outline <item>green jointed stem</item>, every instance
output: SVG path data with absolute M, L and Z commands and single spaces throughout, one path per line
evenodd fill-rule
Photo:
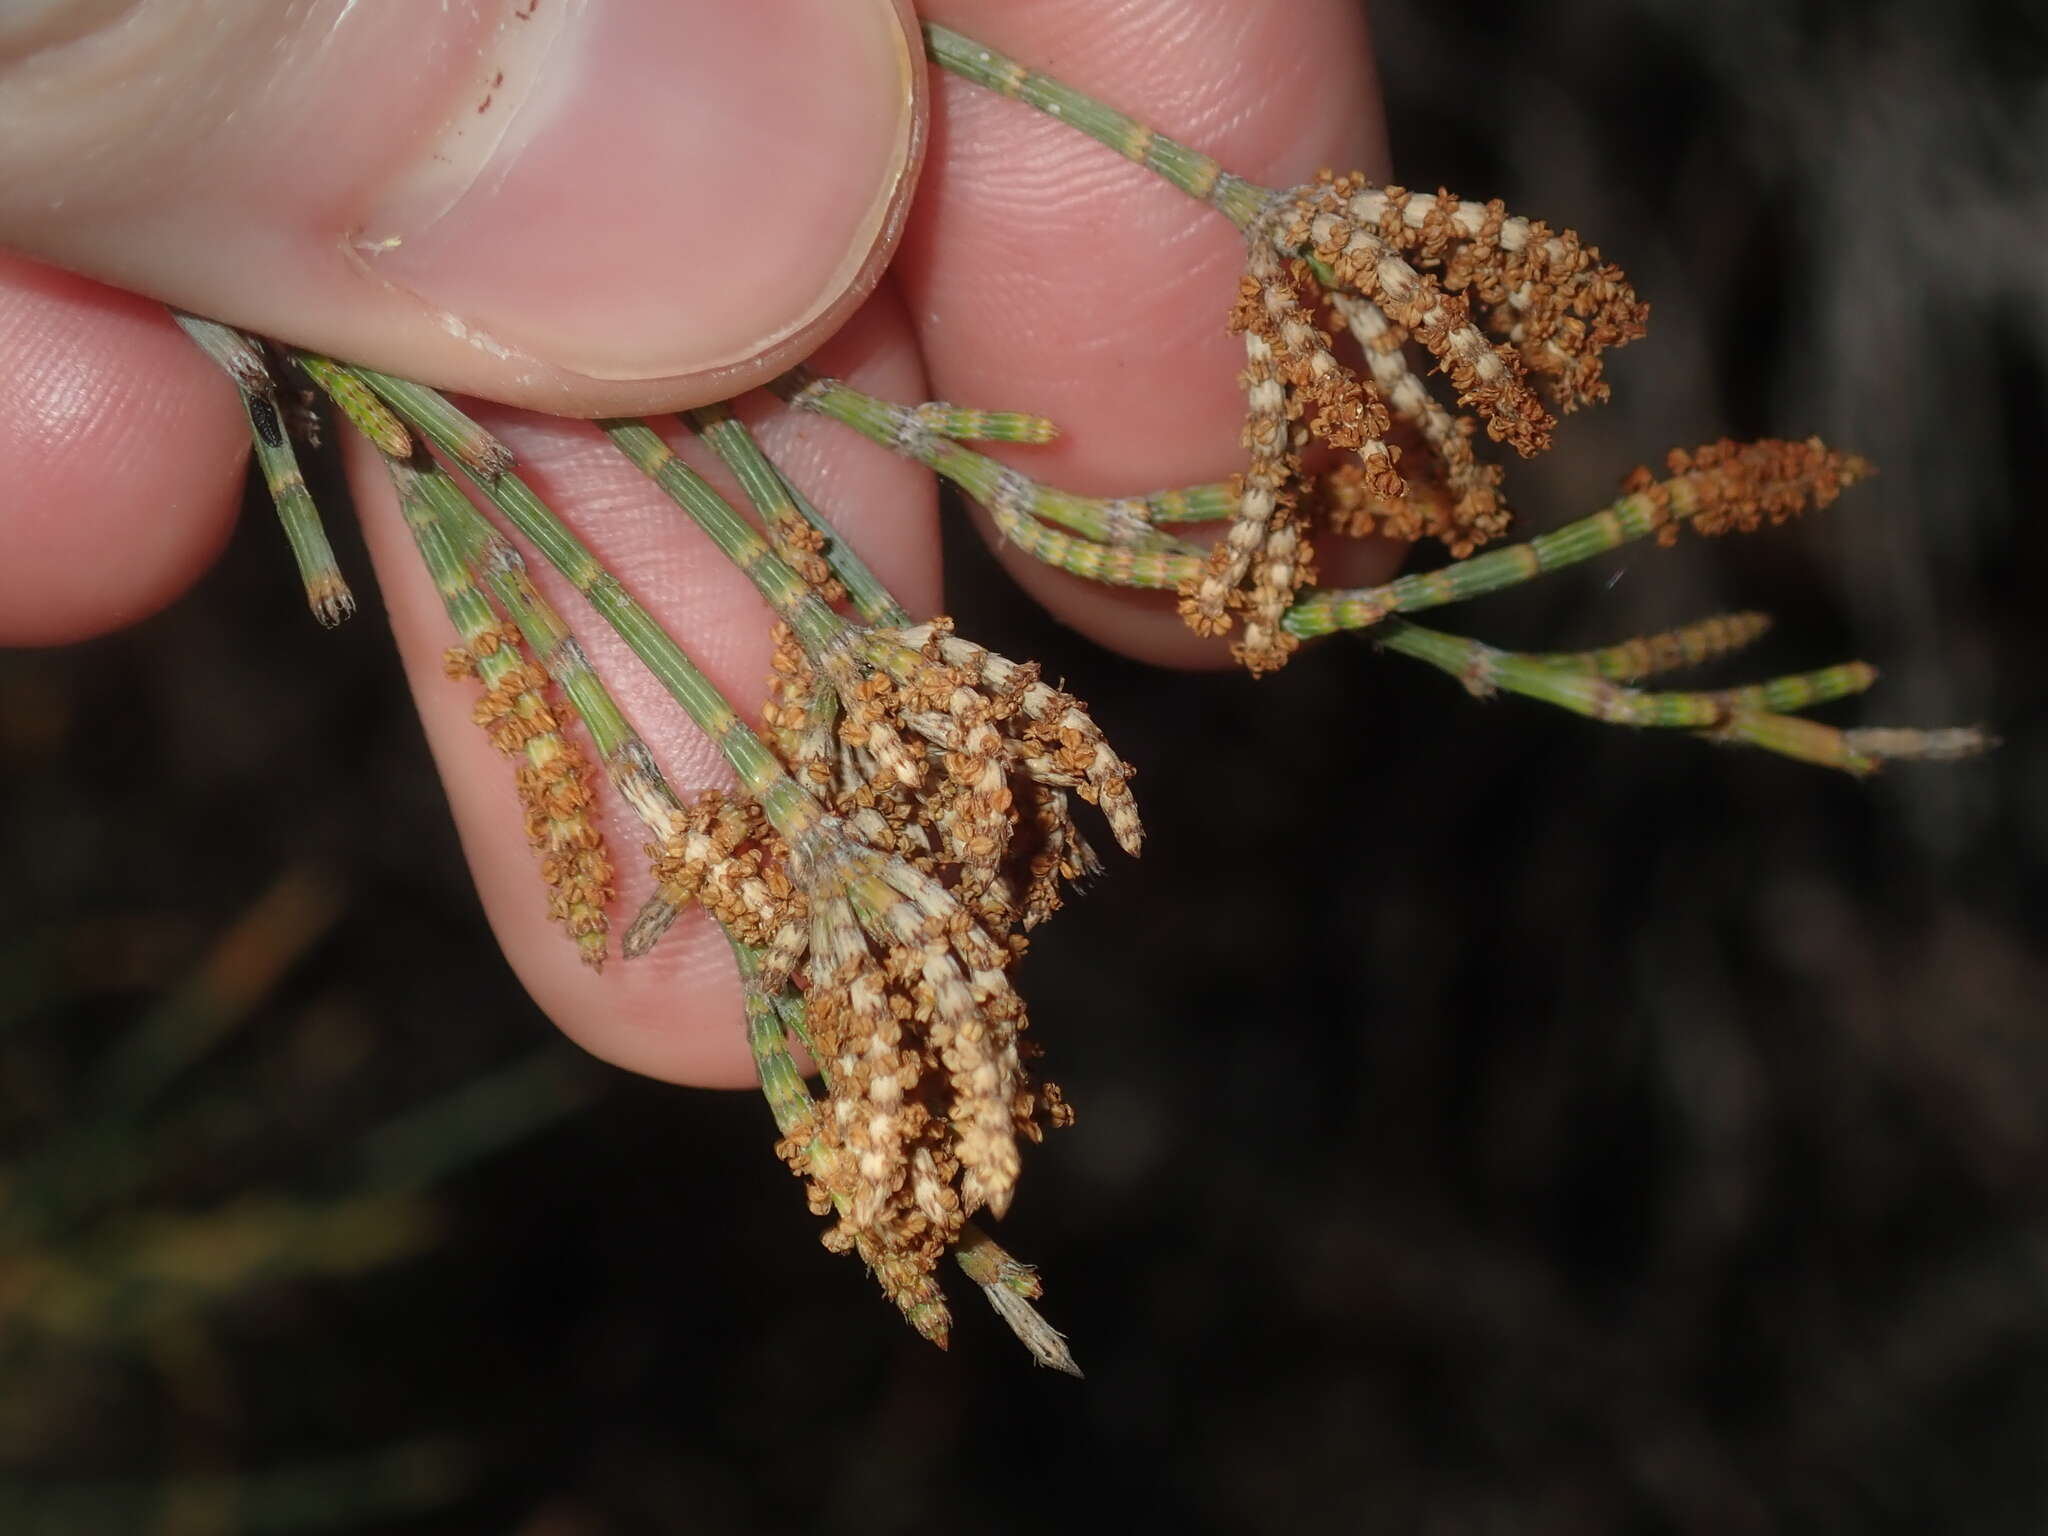
M 498 615 L 475 583 L 473 573 L 443 522 L 437 507 L 426 493 L 422 475 L 408 464 L 392 462 L 389 467 L 404 517 L 454 629 L 475 660 L 478 673 L 487 688 L 494 687 L 522 664 L 518 651 L 494 643 Z
M 410 459 L 416 445 L 409 431 L 370 389 L 329 358 L 316 354 L 294 350 L 291 358 L 334 402 L 349 422 L 388 458 Z
M 585 658 L 558 613 L 532 584 L 522 556 L 477 510 L 450 473 L 429 460 L 416 469 L 417 484 L 473 571 L 480 573 L 548 671 L 564 689 L 584 721 L 601 753 L 609 756 L 637 736 Z
M 815 1123 L 816 1104 L 788 1049 L 786 1020 L 774 1001 L 755 982 L 760 969 L 761 953 L 739 941 L 727 933 L 742 978 L 747 1038 L 766 1099 L 779 1131 L 785 1136 L 796 1135 Z
M 1373 588 L 1315 591 L 1294 605 L 1285 618 L 1286 628 L 1301 638 L 1313 638 L 1343 630 L 1370 627 L 1393 613 L 1421 611 L 1516 586 L 1536 577 L 1585 560 L 1652 533 L 1686 514 L 1679 505 L 1661 505 L 1648 495 L 1630 493 L 1603 510 L 1517 544 L 1500 547 L 1430 572 L 1406 576 Z
M 878 626 L 903 627 L 914 622 L 911 614 L 880 581 L 836 528 L 786 476 L 782 476 L 783 487 L 801 517 L 824 537 L 823 555 L 865 619 Z
M 658 838 L 668 836 L 684 812 L 642 739 L 617 705 L 558 612 L 533 583 L 522 556 L 473 505 L 449 472 L 425 455 L 412 457 L 412 434 L 355 373 L 327 359 L 296 353 L 297 360 L 365 434 L 382 430 L 387 441 L 407 444 L 406 487 L 400 495 L 412 494 L 432 514 L 471 574 L 479 574 L 584 722 L 616 786 Z M 652 939 L 636 947 L 629 932 L 628 954 L 643 952 Z
M 309 606 L 319 622 L 331 629 L 355 611 L 355 600 L 339 568 L 314 501 L 305 484 L 276 395 L 276 387 L 259 344 L 254 339 L 217 322 L 173 311 L 177 323 L 235 383 L 248 417 L 255 454 L 301 576 Z
M 1734 653 L 1766 634 L 1772 622 L 1766 614 L 1748 611 L 1717 615 L 1677 629 L 1633 638 L 1617 644 L 1580 652 L 1537 654 L 1532 658 L 1556 667 L 1593 673 L 1615 682 L 1631 682 L 1664 672 L 1699 666 Z
M 1201 566 L 1201 552 L 1150 527 L 1156 502 L 1179 508 L 1208 489 L 1160 493 L 1159 497 L 1101 498 L 1082 496 L 1046 486 L 1017 470 L 919 426 L 915 409 L 870 396 L 834 378 L 791 374 L 774 386 L 796 407 L 835 419 L 892 451 L 926 465 L 955 484 L 996 518 L 1006 534 L 1042 559 L 1114 584 L 1170 587 Z M 1102 548 L 1100 554 L 1074 550 L 1075 540 L 1059 537 L 1042 541 L 1026 524 L 1040 520 L 1071 531 Z
M 1779 713 L 1792 713 L 1867 691 L 1878 679 L 1877 669 L 1858 660 L 1808 672 L 1777 677 L 1760 683 L 1712 691 L 1709 696 L 1721 700 L 1731 711 Z
M 470 475 L 487 480 L 512 470 L 516 461 L 513 453 L 482 426 L 464 414 L 433 389 L 362 367 L 336 364 L 336 376 L 345 386 L 350 377 L 371 389 L 460 464 Z
M 1727 694 L 1643 691 L 1615 684 L 1593 674 L 1571 670 L 1395 618 L 1378 625 L 1373 637 L 1386 647 L 1439 668 L 1479 695 L 1499 690 L 1537 699 L 1594 719 L 1639 727 L 1691 729 L 1725 740 L 1746 742 L 1792 757 L 1857 774 L 1874 772 L 1882 758 L 1852 744 L 1851 733 L 1781 715 L 1745 702 L 1730 702 L 1736 694 L 1797 699 L 1800 706 L 1820 701 L 1815 679 L 1828 674 L 1810 674 Z M 1854 664 L 1830 672 L 1854 673 Z
M 1228 482 L 1213 482 L 1167 491 L 1157 492 L 1143 498 L 1149 521 L 1156 525 L 1180 523 L 1202 523 L 1226 520 L 1236 516 L 1241 506 L 1241 494 Z
M 515 473 L 506 470 L 489 477 L 470 471 L 485 495 L 599 612 L 728 759 L 746 789 L 757 798 L 776 829 L 795 842 L 816 827 L 822 813 L 816 801 L 786 773 L 770 749 L 747 725 L 678 644 Z M 354 370 L 412 425 L 452 455 L 454 442 L 489 435 L 433 392 L 364 368 Z
M 1040 522 L 1021 511 L 1015 498 L 998 493 L 981 502 L 1007 540 L 1034 558 L 1085 579 L 1109 585 L 1149 590 L 1174 590 L 1199 575 L 1204 563 L 1195 555 L 1106 544 L 1074 536 Z
M 786 543 L 780 532 L 792 517 L 814 528 L 824 538 L 823 556 L 864 619 L 882 627 L 905 627 L 913 619 L 829 522 L 809 504 L 764 454 L 743 422 L 722 404 L 691 411 L 687 419 L 734 474 L 782 549 Z
M 939 66 L 976 84 L 1025 103 L 1110 147 L 1126 158 L 1143 165 L 1179 190 L 1220 210 L 1242 229 L 1254 221 L 1266 208 L 1271 192 L 1222 170 L 1215 160 L 1060 82 L 943 26 L 926 22 L 924 32 L 928 54 Z
M 1058 435 L 1057 425 L 1046 417 L 1026 413 L 991 411 L 960 407 L 943 402 L 926 402 L 912 408 L 916 420 L 925 430 L 956 441 L 1004 442 L 1041 445 L 1052 442 Z
M 713 487 L 672 452 L 660 436 L 642 422 L 613 419 L 598 422 L 617 448 L 687 513 L 737 568 L 747 575 L 780 618 L 789 624 L 809 653 L 819 655 L 847 638 L 852 629 L 753 528 L 746 523 Z

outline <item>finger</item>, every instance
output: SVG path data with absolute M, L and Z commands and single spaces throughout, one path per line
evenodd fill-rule
M 967 405 L 1032 411 L 1055 419 L 1063 436 L 1048 448 L 995 450 L 1034 475 L 1083 494 L 1126 494 L 1222 479 L 1243 468 L 1243 343 L 1223 330 L 1244 262 L 1244 240 L 1227 220 L 1104 147 L 1021 104 L 936 72 L 930 165 L 899 267 L 936 394 Z M 1363 9 L 1355 0 L 1296 0 L 1252 6 L 1229 0 L 1138 0 L 1112 7 L 1076 0 L 1017 6 L 997 0 L 933 0 L 923 12 L 1215 156 L 1228 170 L 1270 186 L 1296 185 L 1325 165 L 1383 176 L 1386 153 Z M 1224 646 L 1187 633 L 1165 597 L 1112 592 L 1004 551 L 1016 576 L 1066 622 L 1137 657 L 1173 664 L 1224 661 Z M 1390 571 L 1394 553 L 1382 545 L 1361 580 Z
M 469 720 L 477 685 L 449 681 L 440 660 L 455 638 L 372 452 L 357 443 L 350 464 L 367 536 L 407 669 L 482 901 L 503 949 L 529 992 L 563 1030 L 596 1055 L 626 1068 L 673 1081 L 731 1087 L 753 1082 L 733 964 L 725 942 L 698 912 L 687 913 L 650 954 L 629 962 L 614 958 L 600 976 L 579 963 L 574 946 L 546 919 L 544 896 L 522 829 L 511 769 Z M 771 615 L 753 588 L 591 425 L 494 410 L 485 417 L 520 457 L 520 472 L 666 627 L 746 717 L 755 720 L 768 671 Z M 933 492 L 923 473 L 819 422 L 764 403 L 743 413 L 757 421 L 763 444 L 914 611 L 931 611 L 939 592 Z M 537 575 L 680 794 L 731 782 L 717 753 L 627 649 L 561 580 L 534 561 Z M 900 306 L 886 286 L 823 354 L 823 364 L 900 398 L 922 398 L 923 384 Z M 602 825 L 619 876 L 613 927 L 620 930 L 652 888 L 640 852 L 649 834 L 600 786 Z M 678 438 L 684 455 L 737 498 L 701 445 Z
M 892 250 L 921 145 L 923 83 L 907 0 L 495 0 L 452 6 L 405 0 L 127 0 L 0 8 L 0 242 L 199 313 L 421 380 L 563 414 L 620 413 L 728 397 L 800 356 L 851 313 Z
M 161 306 L 0 251 L 0 644 L 56 644 L 80 639 L 144 618 L 178 595 L 217 553 L 238 507 L 249 440 L 234 390 L 177 329 Z

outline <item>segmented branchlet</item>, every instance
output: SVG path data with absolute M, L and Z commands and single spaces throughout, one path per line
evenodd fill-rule
M 1743 650 L 1771 629 L 1770 616 L 1753 610 L 1716 615 L 1678 628 L 1635 637 L 1614 644 L 1583 651 L 1539 654 L 1534 659 L 1563 669 L 1594 674 L 1616 682 L 1631 682 L 1673 671 L 1701 666 Z
M 212 320 L 173 311 L 174 320 L 229 377 L 235 385 L 249 421 L 254 454 L 298 568 L 310 610 L 321 624 L 332 629 L 355 611 L 355 599 L 341 573 L 315 503 L 308 489 L 285 425 L 276 382 L 260 340 Z

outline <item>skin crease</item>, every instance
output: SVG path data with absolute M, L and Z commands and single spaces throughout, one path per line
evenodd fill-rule
M 1224 477 L 1240 466 L 1242 343 L 1221 331 L 1244 249 L 1226 220 L 1031 110 L 936 74 L 929 84 L 929 155 L 894 270 L 880 279 L 887 233 L 830 313 L 843 326 L 816 362 L 882 395 L 1043 412 L 1066 429 L 1054 446 L 989 450 L 1076 491 L 1125 493 Z M 0 252 L 0 509 L 0 643 L 59 643 L 132 622 L 177 595 L 221 544 L 238 499 L 244 426 L 232 389 L 152 305 Z M 920 11 L 1058 74 L 1271 186 L 1299 182 L 1324 165 L 1384 175 L 1384 147 L 1368 42 L 1356 1 L 1101 0 L 933 0 Z M 517 831 L 508 767 L 468 721 L 474 685 L 448 682 L 439 659 L 453 638 L 372 456 L 358 443 L 348 450 L 356 498 L 419 707 L 489 919 L 524 984 L 559 1026 L 600 1058 L 669 1080 L 719 1086 L 752 1084 L 731 964 L 710 924 L 690 913 L 650 956 L 591 975 L 545 918 L 531 855 Z M 744 709 L 758 704 L 767 672 L 768 617 L 746 582 L 588 427 L 494 408 L 484 418 L 512 444 L 526 473 Z M 832 424 L 754 397 L 746 408 L 773 452 L 916 613 L 939 611 L 935 494 L 926 475 Z M 1107 592 L 1006 554 L 1011 570 L 1061 620 L 1124 653 L 1172 665 L 1221 665 L 1224 647 L 1188 635 L 1163 597 Z M 725 781 L 721 765 L 599 620 L 557 584 L 551 592 L 682 791 Z M 646 890 L 638 830 L 608 807 L 606 829 L 622 878 L 614 922 L 623 927 Z M 1372 543 L 1326 556 L 1326 578 L 1378 580 L 1399 552 Z M 90 550 L 97 561 L 92 588 L 62 579 Z M 147 512 L 151 541 L 126 539 Z M 704 398 L 680 387 L 663 405 Z

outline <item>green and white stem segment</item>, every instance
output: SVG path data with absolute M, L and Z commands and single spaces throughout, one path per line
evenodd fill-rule
M 1297 602 L 1285 617 L 1286 628 L 1301 638 L 1314 638 L 1343 630 L 1371 627 L 1392 614 L 1422 611 L 1503 590 L 1584 561 L 1688 520 L 1697 504 L 1667 482 L 1668 501 L 1662 505 L 1647 494 L 1628 493 L 1601 510 L 1521 542 L 1500 546 L 1430 572 L 1408 575 L 1371 588 L 1315 590 Z
M 1229 481 L 1207 483 L 1154 493 L 1142 498 L 1148 518 L 1153 524 L 1202 523 L 1229 520 L 1240 510 L 1241 497 Z
M 775 550 L 699 474 L 674 454 L 665 441 L 644 422 L 614 419 L 598 422 L 616 447 L 683 510 L 708 535 L 726 557 L 752 581 L 777 615 L 787 623 L 810 655 L 818 658 L 844 646 L 856 628 L 831 608 Z
M 924 34 L 928 56 L 946 70 L 998 94 L 1022 102 L 1092 138 L 1146 168 L 1186 194 L 1215 207 L 1241 228 L 1247 228 L 1266 211 L 1272 192 L 1223 170 L 1211 157 L 1177 141 L 1055 79 L 945 27 L 926 22 Z
M 334 627 L 355 611 L 355 599 L 339 569 L 317 508 L 303 478 L 278 399 L 274 380 L 260 344 L 253 338 L 217 322 L 173 311 L 177 324 L 235 383 L 250 424 L 253 449 L 297 565 L 311 611 L 323 626 Z
M 1038 557 L 1070 569 L 1099 562 L 1105 574 L 1093 578 L 1122 585 L 1170 587 L 1200 567 L 1203 552 L 1150 526 L 1162 509 L 1170 520 L 1194 520 L 1185 515 L 1193 498 L 1208 500 L 1211 486 L 1130 498 L 1084 497 L 1042 484 L 1020 471 L 930 431 L 919 422 L 916 409 L 865 394 L 839 380 L 798 371 L 773 385 L 794 407 L 836 420 L 895 453 L 923 464 L 955 484 L 992 514 L 1005 535 Z M 1102 548 L 1092 551 L 1077 550 L 1077 540 L 1057 536 L 1053 529 L 1067 529 Z M 1224 500 L 1217 496 L 1218 515 L 1229 515 Z
M 1632 682 L 1665 672 L 1700 666 L 1737 652 L 1763 636 L 1772 625 L 1769 616 L 1752 610 L 1716 615 L 1676 629 L 1635 637 L 1612 645 L 1576 652 L 1535 654 L 1534 658 L 1548 665 L 1595 674 L 1614 682 Z
M 599 423 L 623 453 L 671 497 L 755 585 L 775 612 L 790 626 L 812 663 L 829 685 L 816 698 L 821 726 L 829 717 L 828 691 L 850 710 L 863 679 L 858 660 L 894 667 L 901 680 L 904 663 L 916 661 L 909 650 L 841 616 L 698 474 L 674 455 L 661 438 L 643 423 L 614 420 Z M 869 722 L 865 744 L 887 771 L 907 785 L 921 782 L 923 753 L 906 742 L 894 726 L 879 720 Z
M 411 434 L 374 393 L 339 364 L 325 356 L 293 349 L 291 359 L 327 394 L 348 421 L 389 459 L 405 460 L 412 457 L 415 445 Z
M 1861 775 L 1876 771 L 1885 755 L 1858 748 L 1855 733 L 1788 717 L 1779 711 L 1804 708 L 1864 690 L 1875 680 L 1875 670 L 1857 663 L 1781 678 L 1747 688 L 1710 692 L 1651 692 L 1619 685 L 1589 671 L 1559 666 L 1541 657 L 1514 653 L 1398 619 L 1388 619 L 1374 629 L 1372 638 L 1387 648 L 1425 662 L 1458 679 L 1472 693 L 1483 696 L 1499 690 L 1537 699 L 1597 720 L 1639 727 L 1684 729 L 1764 747 L 1781 754 Z
M 668 633 L 510 468 L 488 475 L 464 463 L 465 470 L 487 498 L 543 554 L 614 629 L 726 757 L 746 791 L 760 802 L 771 823 L 796 849 L 804 849 L 826 818 L 817 801 L 788 775 L 777 758 Z M 453 456 L 456 442 L 474 443 L 490 436 L 432 390 L 368 369 L 352 369 L 408 423 Z
M 868 623 L 889 628 L 909 627 L 913 619 L 829 521 L 822 516 L 765 455 L 744 423 L 735 416 L 728 405 L 721 404 L 690 411 L 688 423 L 709 444 L 735 476 L 779 548 L 787 555 L 781 533 L 793 516 L 807 524 L 824 538 L 822 554 L 861 615 Z

